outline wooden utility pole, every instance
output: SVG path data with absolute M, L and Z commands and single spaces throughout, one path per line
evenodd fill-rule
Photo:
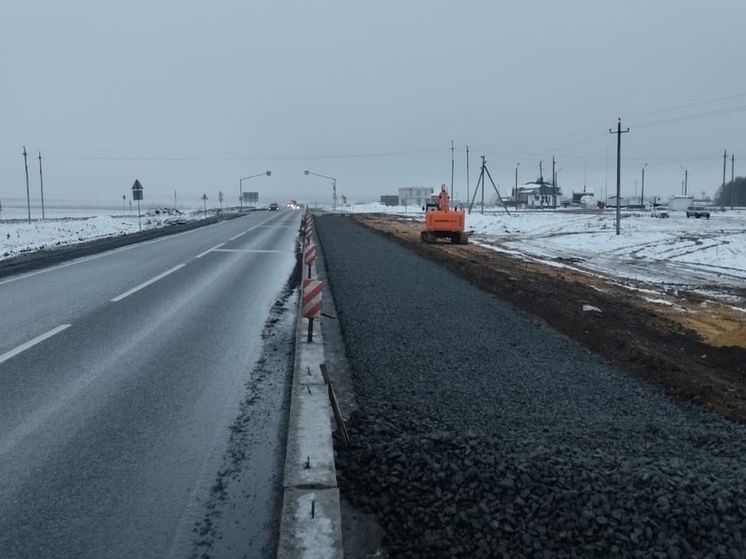
M 27 198 L 28 221 L 29 225 L 31 223 L 30 200 L 30 195 L 29 180 L 27 158 L 27 152 L 25 146 L 23 146 L 23 152 L 25 171 L 26 182 Z
M 552 185 L 552 201 L 553 201 L 552 205 L 555 210 L 556 208 L 556 188 L 557 190 L 556 181 L 556 165 L 555 158 L 553 155 L 552 164 L 552 174 L 553 178 Z
M 621 119 L 619 117 L 617 131 L 609 130 L 610 133 L 617 134 L 617 178 L 616 195 L 617 199 L 616 204 L 616 235 L 620 235 L 620 220 L 621 216 L 620 212 L 621 192 L 621 176 L 620 172 L 621 154 L 621 134 L 630 132 L 628 127 L 624 132 L 621 128 Z
M 539 164 L 540 172 L 540 176 L 539 180 L 540 184 L 540 207 L 543 209 L 546 190 L 545 189 L 544 181 L 543 176 L 543 160 L 540 160 Z
M 39 162 L 40 182 L 41 198 L 42 220 L 46 219 L 45 218 L 44 194 L 43 185 L 42 161 L 41 153 L 39 150 L 39 156 L 38 154 Z

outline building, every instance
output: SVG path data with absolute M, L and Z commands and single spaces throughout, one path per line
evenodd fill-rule
M 616 208 L 618 204 L 620 208 L 626 207 L 630 202 L 629 198 L 625 197 L 619 197 L 619 198 L 615 195 L 607 197 L 606 207 Z
M 399 205 L 408 206 L 424 206 L 429 202 L 433 193 L 433 187 L 407 187 L 399 189 Z
M 543 182 L 538 181 L 536 182 L 531 182 L 519 187 L 516 203 L 528 207 L 552 207 L 556 200 L 556 205 L 561 205 L 562 197 L 560 187 L 555 187 L 550 183 L 545 181 Z
M 683 195 L 675 195 L 669 197 L 669 201 L 668 206 L 670 211 L 685 211 L 693 202 L 695 196 Z
M 579 191 L 573 190 L 572 193 L 572 198 L 569 204 L 578 205 L 583 205 L 583 199 L 587 197 L 595 198 L 594 190 L 585 188 Z M 595 199 L 592 203 L 595 204 Z
M 399 206 L 399 196 L 395 195 L 381 195 L 380 199 L 380 203 L 386 206 Z

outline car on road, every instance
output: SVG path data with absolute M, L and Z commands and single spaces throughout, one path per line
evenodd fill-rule
M 667 209 L 661 208 L 654 208 L 651 212 L 651 217 L 662 218 L 666 218 L 670 217 L 669 212 Z
M 269 206 L 269 211 L 279 211 L 279 204 L 275 203 L 271 203 Z
M 692 217 L 698 218 L 703 217 L 709 220 L 710 216 L 710 212 L 708 208 L 701 206 L 689 206 L 686 211 L 687 218 Z

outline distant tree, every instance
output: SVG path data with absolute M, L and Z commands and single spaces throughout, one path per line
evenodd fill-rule
M 728 207 L 732 205 L 736 207 L 746 207 L 746 177 L 736 177 L 734 180 L 720 186 L 715 194 L 714 205 Z

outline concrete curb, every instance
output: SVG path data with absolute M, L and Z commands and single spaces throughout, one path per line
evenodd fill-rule
M 327 390 L 319 366 L 325 362 L 322 336 L 319 319 L 313 320 L 313 342 L 307 342 L 308 319 L 303 318 L 300 306 L 303 297 L 299 297 L 298 319 L 296 329 L 296 352 L 289 415 L 287 444 L 283 486 L 284 492 L 277 559 L 343 559 L 340 501 L 337 484 L 332 437 L 332 413 Z

